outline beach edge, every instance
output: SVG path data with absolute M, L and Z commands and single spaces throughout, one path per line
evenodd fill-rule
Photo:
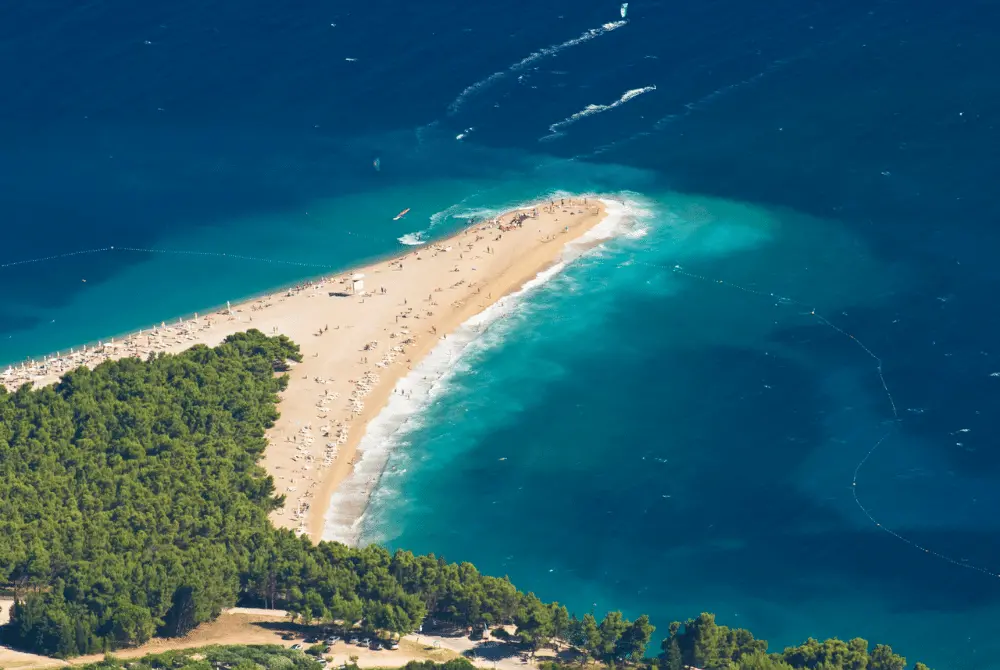
M 490 298 L 470 303 L 448 315 L 440 339 L 422 341 L 412 351 L 412 363 L 407 369 L 397 368 L 390 378 L 383 380 L 378 389 L 368 396 L 365 412 L 360 416 L 360 428 L 345 446 L 349 459 L 340 459 L 323 478 L 316 496 L 316 501 L 309 510 L 306 527 L 308 535 L 315 541 L 323 541 L 333 497 L 354 472 L 353 461 L 359 454 L 359 448 L 373 422 L 386 408 L 397 384 L 432 353 L 442 339 L 455 333 L 467 322 L 507 297 L 522 290 L 528 283 L 558 264 L 567 262 L 566 255 L 572 244 L 580 253 L 572 261 L 584 252 L 601 244 L 610 236 L 601 236 L 591 240 L 583 239 L 610 216 L 608 196 L 573 194 L 572 199 L 591 199 L 598 207 L 597 215 L 569 225 L 563 235 L 535 247 L 530 255 L 489 280 L 484 286 Z M 360 523 L 370 505 L 372 496 L 370 491 L 361 506 L 350 515 L 352 524 Z M 530 209 L 538 203 L 530 203 L 509 208 L 498 214 L 499 218 Z M 436 243 L 443 244 L 457 241 L 481 223 L 464 229 Z

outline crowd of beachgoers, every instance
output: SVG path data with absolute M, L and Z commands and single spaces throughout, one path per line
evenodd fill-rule
M 92 367 L 109 360 L 180 352 L 198 344 L 216 346 L 231 334 L 255 328 L 268 335 L 286 335 L 300 346 L 303 362 L 292 364 L 288 389 L 282 394 L 281 417 L 268 436 L 271 446 L 265 453 L 264 465 L 274 478 L 277 493 L 286 496 L 286 506 L 274 512 L 274 523 L 313 535 L 322 532 L 322 519 L 317 521 L 315 498 L 327 500 L 340 482 L 354 471 L 360 454 L 357 446 L 368 422 L 384 407 L 397 383 L 433 346 L 466 319 L 517 287 L 557 258 L 563 246 L 546 244 L 559 238 L 570 242 L 570 228 L 588 229 L 603 217 L 601 203 L 569 198 L 511 211 L 474 222 L 459 233 L 441 241 L 412 248 L 403 255 L 361 269 L 307 281 L 256 299 L 141 329 L 133 333 L 18 363 L 0 370 L 0 383 L 10 392 L 29 382 L 37 386 L 56 382 L 64 374 L 81 366 Z M 379 472 L 361 482 L 365 499 L 378 484 Z

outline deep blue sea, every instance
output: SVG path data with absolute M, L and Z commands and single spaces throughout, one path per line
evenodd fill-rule
M 865 636 L 939 669 L 1000 669 L 1000 414 L 999 207 L 995 198 L 1000 124 L 1000 4 L 917 0 L 631 1 L 625 18 L 611 0 L 480 2 L 171 2 L 37 0 L 0 7 L 0 282 L 0 362 L 8 363 L 138 328 L 397 251 L 413 232 L 443 236 L 468 216 L 564 191 L 621 198 L 615 236 L 479 320 L 426 365 L 419 406 L 398 406 L 367 442 L 369 459 L 389 457 L 389 468 L 362 523 L 351 530 L 331 518 L 330 537 L 360 531 L 362 539 L 468 561 L 578 611 L 649 613 L 663 634 L 669 621 L 714 610 L 722 623 L 750 628 L 777 648 L 814 636 Z

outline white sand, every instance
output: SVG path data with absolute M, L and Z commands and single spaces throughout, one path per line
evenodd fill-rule
M 37 385 L 52 383 L 66 370 L 128 355 L 144 357 L 151 351 L 178 352 L 200 343 L 213 347 L 230 334 L 256 327 L 266 334 L 283 333 L 300 345 L 304 361 L 294 366 L 279 407 L 282 416 L 268 434 L 269 442 L 262 464 L 275 480 L 277 492 L 288 497 L 284 508 L 273 513 L 274 524 L 299 530 L 317 540 L 321 538 L 326 505 L 337 486 L 352 472 L 358 444 L 367 424 L 385 404 L 398 380 L 446 334 L 560 259 L 565 244 L 578 238 L 605 218 L 603 203 L 569 199 L 536 209 L 510 212 L 432 245 L 415 248 L 398 257 L 351 272 L 310 282 L 287 292 L 233 306 L 230 313 L 222 312 L 137 334 L 104 346 L 0 374 L 0 381 L 11 390 L 30 380 Z M 350 276 L 363 273 L 366 295 L 352 294 Z M 530 215 L 521 225 L 507 230 L 515 216 Z

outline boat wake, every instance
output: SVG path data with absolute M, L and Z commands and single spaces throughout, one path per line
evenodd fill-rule
M 695 100 L 685 103 L 682 110 L 664 116 L 657 120 L 650 129 L 637 132 L 627 137 L 599 147 L 589 154 L 577 156 L 579 158 L 590 158 L 607 152 L 620 146 L 629 144 L 642 138 L 663 130 L 670 125 L 681 121 L 700 111 L 724 97 L 756 84 L 794 62 L 798 58 L 776 59 L 763 69 L 750 77 L 722 86 Z
M 488 77 L 465 88 L 449 106 L 447 112 L 448 117 L 457 114 L 468 99 L 491 86 L 504 77 L 522 70 L 536 62 L 550 56 L 554 56 L 564 50 L 584 43 L 627 25 L 627 19 L 608 23 L 596 28 L 591 29 L 572 39 L 555 45 L 538 50 L 504 70 L 496 72 Z
M 575 156 L 580 159 L 592 158 L 621 146 L 626 145 L 665 129 L 674 124 L 683 120 L 726 97 L 753 86 L 768 78 L 805 60 L 817 57 L 821 52 L 835 48 L 856 37 L 859 32 L 868 27 L 873 14 L 869 11 L 854 24 L 832 38 L 813 43 L 798 53 L 771 61 L 755 74 L 719 87 L 696 99 L 686 103 L 677 111 L 661 117 L 649 129 L 635 133 L 625 138 L 604 145 L 587 154 Z M 719 68 L 725 61 L 710 62 L 708 69 Z M 813 21 L 819 13 L 809 13 L 801 18 Z
M 550 134 L 540 138 L 540 142 L 550 140 L 563 136 L 563 129 L 586 117 L 612 110 L 643 94 L 656 90 L 655 84 L 641 88 L 628 90 L 616 101 L 608 105 L 596 104 L 587 105 L 583 110 L 575 113 L 561 121 L 549 126 Z

